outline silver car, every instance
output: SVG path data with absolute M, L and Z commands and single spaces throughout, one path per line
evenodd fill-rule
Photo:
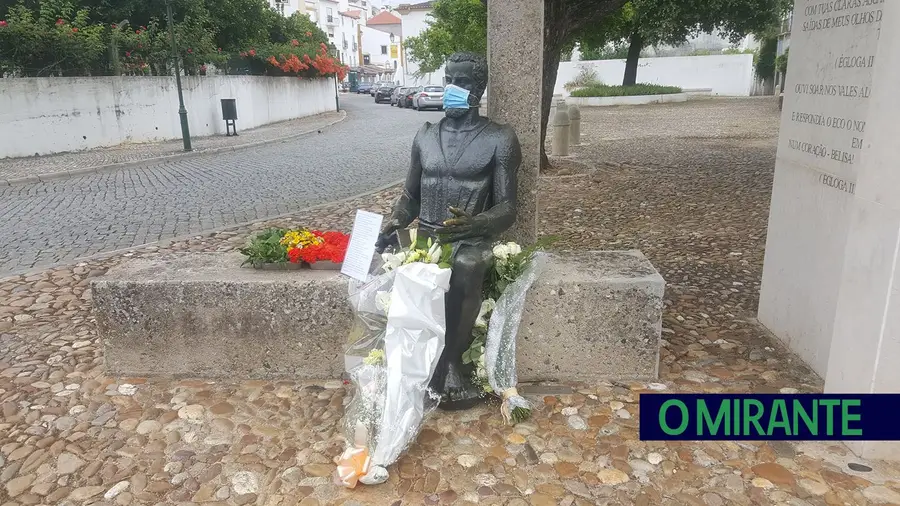
M 425 86 L 421 92 L 416 95 L 413 106 L 417 110 L 421 111 L 428 108 L 434 108 L 438 110 L 443 110 L 443 96 L 444 90 L 443 86 Z

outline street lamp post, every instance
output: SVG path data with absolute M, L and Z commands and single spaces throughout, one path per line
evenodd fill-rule
M 186 109 L 184 104 L 178 59 L 177 49 L 173 17 L 170 0 L 166 0 L 166 5 L 168 22 L 172 48 L 172 58 L 174 67 L 179 104 L 179 109 L 178 113 L 180 117 L 181 128 L 183 140 L 184 151 L 192 151 L 190 135 Z
M 340 110 L 339 94 L 338 81 L 338 76 L 336 71 L 334 76 L 335 88 L 335 93 L 336 111 L 339 112 Z M 338 60 L 339 64 L 341 64 L 338 54 L 337 49 L 335 49 L 334 57 Z

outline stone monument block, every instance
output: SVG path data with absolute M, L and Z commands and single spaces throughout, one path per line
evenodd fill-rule
M 896 63 L 900 55 L 900 39 L 894 25 L 900 22 L 900 3 L 883 1 L 844 2 L 795 2 L 789 62 L 784 97 L 759 309 L 759 320 L 825 379 L 825 393 L 892 393 L 900 391 L 900 298 L 898 291 L 898 259 L 900 255 L 900 177 L 897 170 L 900 147 L 896 140 L 900 103 L 895 95 L 900 76 Z M 847 444 L 856 454 L 866 458 L 900 459 L 900 442 L 853 442 Z
M 640 251 L 600 251 L 549 254 L 545 269 L 529 291 L 517 343 L 517 363 L 519 380 L 527 382 L 548 380 L 593 382 L 606 379 L 654 379 L 658 377 L 658 366 L 663 300 L 665 281 Z
M 275 271 L 240 268 L 240 254 L 195 254 L 178 257 L 129 260 L 92 284 L 94 309 L 109 374 L 119 376 L 164 376 L 210 378 L 323 379 L 340 377 L 344 368 L 343 351 L 351 329 L 352 314 L 347 301 L 348 279 L 335 271 Z M 551 380 L 565 382 L 610 379 L 651 379 L 657 376 L 664 280 L 639 251 L 558 253 L 549 256 L 547 267 L 529 291 L 518 337 L 517 359 L 520 381 Z
M 93 302 L 99 333 L 103 340 L 106 366 L 110 374 L 136 376 L 185 376 L 207 378 L 278 378 L 314 379 L 339 377 L 343 369 L 342 347 L 347 338 L 352 315 L 347 300 L 348 280 L 337 271 L 306 270 L 302 272 L 259 270 L 239 267 L 243 258 L 237 254 L 197 254 L 178 257 L 128 261 L 92 284 Z

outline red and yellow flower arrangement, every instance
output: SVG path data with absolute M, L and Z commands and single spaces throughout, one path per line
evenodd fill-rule
M 343 233 L 334 231 L 329 231 L 323 232 L 315 230 L 306 232 L 315 239 L 302 246 L 288 249 L 288 258 L 290 262 L 295 263 L 306 262 L 304 263 L 313 264 L 320 261 L 329 261 L 333 263 L 342 263 L 344 259 L 349 241 L 349 236 Z
M 259 267 L 269 264 L 284 264 L 288 263 L 313 265 L 319 262 L 329 262 L 333 264 L 341 264 L 345 256 L 349 241 L 349 235 L 336 231 L 322 231 L 303 228 L 289 230 L 275 228 L 266 230 L 253 237 L 245 248 L 241 248 L 240 252 L 245 255 L 246 259 L 244 263 Z

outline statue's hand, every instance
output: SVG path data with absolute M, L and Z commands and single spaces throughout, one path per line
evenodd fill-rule
M 391 236 L 402 227 L 398 219 L 390 219 L 383 228 L 376 242 L 376 252 L 380 254 L 383 253 L 386 248 L 391 245 Z
M 447 243 L 451 243 L 475 237 L 480 237 L 488 235 L 489 229 L 489 223 L 485 218 L 479 215 L 473 216 L 460 209 L 451 206 L 449 209 L 454 216 L 443 223 L 444 226 L 435 230 L 441 242 Z

